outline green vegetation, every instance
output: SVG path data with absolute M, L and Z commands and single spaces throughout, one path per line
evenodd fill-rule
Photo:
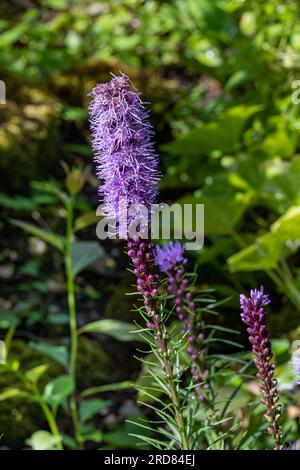
M 160 198 L 164 201 L 205 204 L 205 246 L 200 252 L 190 252 L 190 267 L 197 266 L 196 290 L 212 289 L 219 314 L 214 321 L 217 327 L 242 331 L 238 294 L 264 283 L 272 301 L 268 312 L 268 322 L 278 368 L 277 373 L 285 411 L 283 419 L 288 441 L 299 439 L 300 398 L 299 387 L 295 386 L 290 364 L 293 341 L 300 339 L 300 104 L 296 104 L 300 49 L 299 5 L 296 0 L 134 0 L 76 1 L 36 0 L 28 2 L 15 1 L 0 7 L 0 47 L 1 79 L 6 83 L 6 105 L 0 105 L 0 201 L 1 223 L 0 277 L 3 282 L 0 295 L 0 338 L 6 342 L 7 363 L 0 366 L 1 446 L 16 449 L 30 446 L 34 449 L 71 448 L 134 448 L 140 444 L 136 423 L 139 418 L 150 420 L 147 408 L 136 401 L 148 402 L 142 390 L 136 390 L 131 384 L 142 384 L 145 370 L 133 356 L 141 339 L 129 332 L 135 329 L 135 312 L 130 311 L 135 300 L 124 293 L 134 291 L 132 273 L 126 273 L 127 259 L 120 241 L 98 241 L 95 232 L 98 182 L 94 176 L 88 121 L 89 92 L 96 83 L 104 82 L 121 70 L 142 93 L 143 100 L 151 103 L 151 120 L 154 126 L 163 175 Z M 211 354 L 228 356 L 228 362 L 222 362 L 223 374 L 216 374 L 215 386 L 220 389 L 219 400 L 229 400 L 225 411 L 234 416 L 233 433 L 238 421 L 242 427 L 226 446 L 264 449 L 271 445 L 262 428 L 263 407 L 259 404 L 246 334 L 237 337 L 245 351 L 235 345 L 235 336 L 222 332 L 225 342 L 215 344 Z M 212 431 L 202 442 L 214 448 L 223 448 Z M 153 434 L 145 427 L 142 446 L 151 446 Z M 242 374 L 232 374 L 234 357 L 244 370 Z

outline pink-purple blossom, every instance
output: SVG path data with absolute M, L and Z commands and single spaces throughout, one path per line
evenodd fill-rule
M 149 208 L 151 204 L 155 202 L 160 174 L 158 170 L 158 158 L 154 149 L 153 130 L 148 118 L 150 113 L 145 109 L 138 92 L 134 91 L 127 77 L 123 75 L 112 78 L 107 84 L 97 84 L 91 93 L 92 101 L 89 108 L 92 137 L 92 144 L 97 176 L 102 182 L 99 189 L 101 200 L 104 204 L 103 213 L 110 218 L 115 218 L 117 222 L 124 211 L 124 201 L 126 201 L 126 209 L 141 204 Z M 129 225 L 133 217 L 129 215 L 127 219 Z
M 272 434 L 275 442 L 275 448 L 278 450 L 282 449 L 282 439 L 279 421 L 281 414 L 281 405 L 278 403 L 279 397 L 277 389 L 277 381 L 274 377 L 275 364 L 271 362 L 273 356 L 267 328 L 265 306 L 270 303 L 268 295 L 264 293 L 263 285 L 259 290 L 255 289 L 250 291 L 250 296 L 240 295 L 240 303 L 242 311 L 241 316 L 242 320 L 247 326 L 247 332 L 249 336 L 249 340 L 252 346 L 252 351 L 254 355 L 254 363 L 257 369 L 257 377 L 262 395 L 261 401 L 267 408 L 265 417 L 269 423 L 268 432 Z
M 184 254 L 185 248 L 181 243 L 171 241 L 164 247 L 156 246 L 155 251 L 155 261 L 161 272 L 166 273 L 168 277 L 168 284 L 167 288 L 168 292 L 174 296 L 175 310 L 179 318 L 182 322 L 182 331 L 187 334 L 188 346 L 188 352 L 192 360 L 190 369 L 195 383 L 195 392 L 200 401 L 204 401 L 208 398 L 206 392 L 209 387 L 208 380 L 208 371 L 206 365 L 206 361 L 207 349 L 204 344 L 205 338 L 201 325 L 201 320 L 197 317 L 196 306 L 189 288 L 190 282 L 185 270 L 185 266 L 187 263 L 187 259 Z
M 177 265 L 185 265 L 187 261 L 184 255 L 184 245 L 177 241 L 178 242 L 169 242 L 165 247 L 161 247 L 157 245 L 155 248 L 155 259 L 156 263 L 159 267 L 160 271 L 166 273 Z

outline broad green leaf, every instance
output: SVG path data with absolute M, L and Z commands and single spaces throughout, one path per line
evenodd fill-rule
M 95 262 L 104 256 L 104 250 L 98 242 L 94 241 L 79 241 L 72 244 L 72 271 L 74 275 L 76 275 L 87 267 L 91 264 Z
M 287 212 L 274 223 L 272 224 L 271 228 L 271 232 L 277 235 L 280 239 L 284 241 L 291 240 L 300 239 L 300 206 L 295 206 L 290 208 Z
M 54 195 L 62 201 L 64 205 L 67 205 L 69 200 L 67 193 L 63 192 L 56 184 L 54 181 L 54 183 L 46 181 L 34 181 L 30 184 L 32 188 L 42 192 L 45 193 L 53 194 Z
M 37 382 L 40 378 L 47 370 L 49 367 L 49 365 L 47 364 L 44 364 L 37 366 L 27 371 L 26 371 L 25 375 L 27 380 L 33 383 L 37 383 Z
M 204 204 L 204 234 L 230 234 L 241 219 L 244 213 L 252 201 L 253 194 L 249 192 L 245 194 L 235 194 L 230 197 L 210 197 L 207 195 L 196 197 L 192 195 L 188 195 L 184 197 L 177 202 L 183 206 L 185 204 Z M 184 211 L 184 206 L 182 210 Z
M 288 339 L 280 338 L 282 339 L 273 339 L 271 340 L 272 346 L 272 350 L 276 357 L 277 356 L 283 356 L 281 355 L 289 356 L 290 354 L 291 343 L 290 342 Z
M 45 343 L 42 342 L 38 343 L 30 342 L 29 345 L 31 348 L 55 360 L 61 364 L 65 366 L 67 366 L 68 362 L 68 351 L 66 347 L 62 345 L 52 345 Z
M 36 432 L 25 442 L 30 446 L 31 446 L 33 450 L 51 450 L 55 448 L 57 444 L 61 443 L 61 437 L 52 435 L 50 432 L 41 430 Z
M 88 117 L 88 113 L 86 109 L 78 107 L 69 106 L 64 110 L 63 114 L 63 118 L 68 121 L 74 121 L 86 119 Z M 71 41 L 73 36 L 70 34 L 75 32 L 70 31 L 68 34 L 69 41 Z
M 13 311 L 4 310 L 0 312 L 0 328 L 7 329 L 13 326 L 15 326 L 19 323 L 19 319 L 17 318 L 17 314 Z
M 268 270 L 276 267 L 281 255 L 283 242 L 279 240 L 278 236 L 272 233 L 267 233 L 258 238 L 253 244 L 233 255 L 228 260 L 230 272 L 243 271 Z
M 91 225 L 93 225 L 97 223 L 101 218 L 101 216 L 96 215 L 95 211 L 91 211 L 80 216 L 75 220 L 74 229 L 76 231 L 78 231 Z
M 99 333 L 107 335 L 112 337 L 120 341 L 125 341 L 123 342 L 132 341 L 142 341 L 140 336 L 136 333 L 132 333 L 135 328 L 132 324 L 125 322 L 117 320 L 111 319 L 105 319 L 90 323 L 85 325 L 79 330 L 79 334 L 84 333 Z
M 69 316 L 68 314 L 60 313 L 50 313 L 47 318 L 47 321 L 52 324 L 57 325 L 65 325 L 69 323 Z
M 80 404 L 79 411 L 80 420 L 83 422 L 87 421 L 103 409 L 108 407 L 113 403 L 109 400 L 105 400 L 96 398 L 94 399 L 89 399 L 84 401 Z
M 262 110 L 262 106 L 258 105 L 250 106 L 240 105 L 228 109 L 215 121 L 194 129 L 187 134 L 169 144 L 163 145 L 163 149 L 172 154 L 179 155 L 185 155 L 186 158 L 193 155 L 206 155 L 215 150 L 219 150 L 223 152 L 229 152 L 238 149 L 241 133 L 248 119 L 256 113 Z
M 25 222 L 20 220 L 14 219 L 10 219 L 10 222 L 14 225 L 31 234 L 34 235 L 48 243 L 52 245 L 61 251 L 63 251 L 64 247 L 64 238 L 61 236 L 54 233 L 50 231 L 47 231 L 38 227 L 33 224 Z
M 280 156 L 282 158 L 288 158 L 294 156 L 297 145 L 298 138 L 294 131 L 290 127 L 290 122 L 281 116 L 280 116 L 270 120 L 274 125 L 274 131 L 268 132 L 266 137 L 263 142 L 259 144 L 260 149 L 272 157 Z
M 264 176 L 264 182 L 260 190 L 261 197 L 267 202 L 269 207 L 282 214 L 285 211 L 292 206 L 299 204 L 300 200 L 300 187 L 299 183 L 300 177 L 300 156 L 296 156 L 291 160 L 270 160 L 264 164 L 265 173 Z M 249 174 L 251 162 L 253 167 L 253 162 L 252 158 L 248 158 L 249 163 L 246 175 Z
M 20 389 L 16 388 L 8 388 L 6 389 L 0 393 L 0 402 L 9 399 L 19 397 L 25 397 L 29 396 L 28 394 Z
M 72 377 L 68 375 L 63 375 L 54 379 L 45 386 L 44 393 L 44 399 L 52 406 L 56 406 L 62 403 L 64 400 L 66 398 L 73 393 L 74 389 L 74 381 Z
M 239 70 L 239 71 L 233 74 L 228 80 L 225 86 L 226 91 L 230 91 L 247 82 L 251 79 L 247 70 Z
M 92 153 L 92 151 L 90 145 L 76 144 L 67 144 L 63 145 L 63 150 L 69 152 L 76 154 L 81 155 L 85 157 L 90 157 Z
M 0 206 L 17 211 L 21 211 L 23 212 L 27 211 L 30 212 L 36 209 L 37 205 L 31 198 L 27 198 L 23 196 L 18 196 L 14 195 L 14 197 L 11 197 L 4 194 L 0 194 Z
M 83 434 L 83 436 L 82 436 L 84 441 L 93 441 L 98 443 L 103 441 L 103 432 L 97 429 L 93 429 L 89 430 L 84 429 L 82 430 L 81 430 Z
M 66 5 L 64 1 L 65 0 L 42 0 L 41 2 L 43 6 L 51 8 L 55 10 L 64 10 L 66 9 Z

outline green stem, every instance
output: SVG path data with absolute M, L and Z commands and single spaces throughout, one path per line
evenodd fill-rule
M 8 356 L 12 341 L 13 338 L 16 330 L 16 324 L 15 324 L 11 326 L 7 332 L 4 340 L 6 351 L 6 356 Z
M 166 344 L 164 340 L 164 335 L 161 328 L 161 324 L 157 321 L 153 320 L 158 334 L 156 340 L 158 347 L 159 351 L 162 353 L 161 358 L 166 375 L 171 400 L 173 404 L 175 420 L 176 420 L 181 438 L 181 444 L 182 450 L 189 450 L 190 448 L 184 420 L 181 410 L 180 403 L 175 384 L 175 380 L 170 362 L 168 358 L 168 349 Z
M 69 371 L 75 383 L 76 375 L 76 367 L 78 344 L 77 329 L 76 314 L 75 291 L 74 278 L 72 270 L 72 255 L 71 251 L 72 247 L 73 229 L 73 220 L 74 198 L 71 196 L 70 202 L 67 211 L 67 225 L 66 240 L 65 263 L 66 268 L 67 288 L 68 301 L 69 315 L 69 319 L 71 338 L 70 363 L 69 367 Z
M 18 370 L 12 369 L 11 370 L 22 383 L 29 387 L 33 394 L 35 399 L 40 406 L 47 421 L 51 432 L 54 437 L 59 437 L 59 441 L 56 445 L 57 450 L 63 450 L 63 446 L 61 442 L 61 437 L 57 423 L 54 415 L 43 398 L 36 384 L 32 383 L 28 381 L 25 375 Z
M 47 420 L 50 429 L 54 437 L 59 437 L 60 441 L 56 444 L 57 450 L 63 450 L 63 446 L 61 442 L 61 436 L 54 416 L 52 412 L 48 406 L 40 395 L 41 394 L 37 394 L 37 399 L 40 406 L 43 411 L 44 415 Z
M 69 373 L 73 380 L 74 386 L 74 390 L 76 390 L 76 368 L 78 348 L 78 339 L 77 328 L 76 311 L 75 290 L 74 277 L 72 267 L 72 241 L 74 232 L 73 231 L 73 216 L 75 199 L 73 194 L 71 194 L 69 203 L 67 207 L 67 221 L 66 234 L 65 257 L 65 263 L 67 283 L 67 290 L 69 314 L 70 336 L 71 337 L 70 352 Z M 77 409 L 77 406 L 74 394 L 71 398 L 70 405 L 76 440 L 79 448 L 83 449 L 82 437 L 80 431 Z

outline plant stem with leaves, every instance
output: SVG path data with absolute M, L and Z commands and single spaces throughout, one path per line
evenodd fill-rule
M 189 444 L 184 417 L 181 409 L 177 386 L 170 361 L 170 354 L 167 341 L 168 336 L 158 304 L 157 297 L 158 277 L 152 273 L 153 260 L 152 247 L 152 243 L 148 241 L 144 242 L 140 240 L 128 242 L 128 254 L 132 259 L 134 266 L 134 273 L 137 279 L 137 287 L 139 291 L 143 296 L 143 300 L 146 312 L 149 317 L 147 324 L 149 330 L 153 336 L 159 352 L 160 357 L 162 362 L 170 398 L 172 403 L 175 420 L 177 424 L 181 442 L 180 443 L 181 450 L 189 450 Z
M 70 335 L 70 353 L 69 372 L 74 384 L 74 390 L 76 390 L 76 368 L 78 348 L 78 338 L 77 329 L 76 310 L 75 289 L 74 276 L 72 266 L 72 242 L 74 233 L 73 228 L 73 216 L 75 200 L 75 196 L 72 192 L 67 207 L 67 223 L 66 232 L 65 255 L 65 264 L 67 283 L 67 291 L 69 315 Z M 80 448 L 83 448 L 82 438 L 80 430 L 78 416 L 76 399 L 73 393 L 70 401 L 70 405 L 76 440 Z

